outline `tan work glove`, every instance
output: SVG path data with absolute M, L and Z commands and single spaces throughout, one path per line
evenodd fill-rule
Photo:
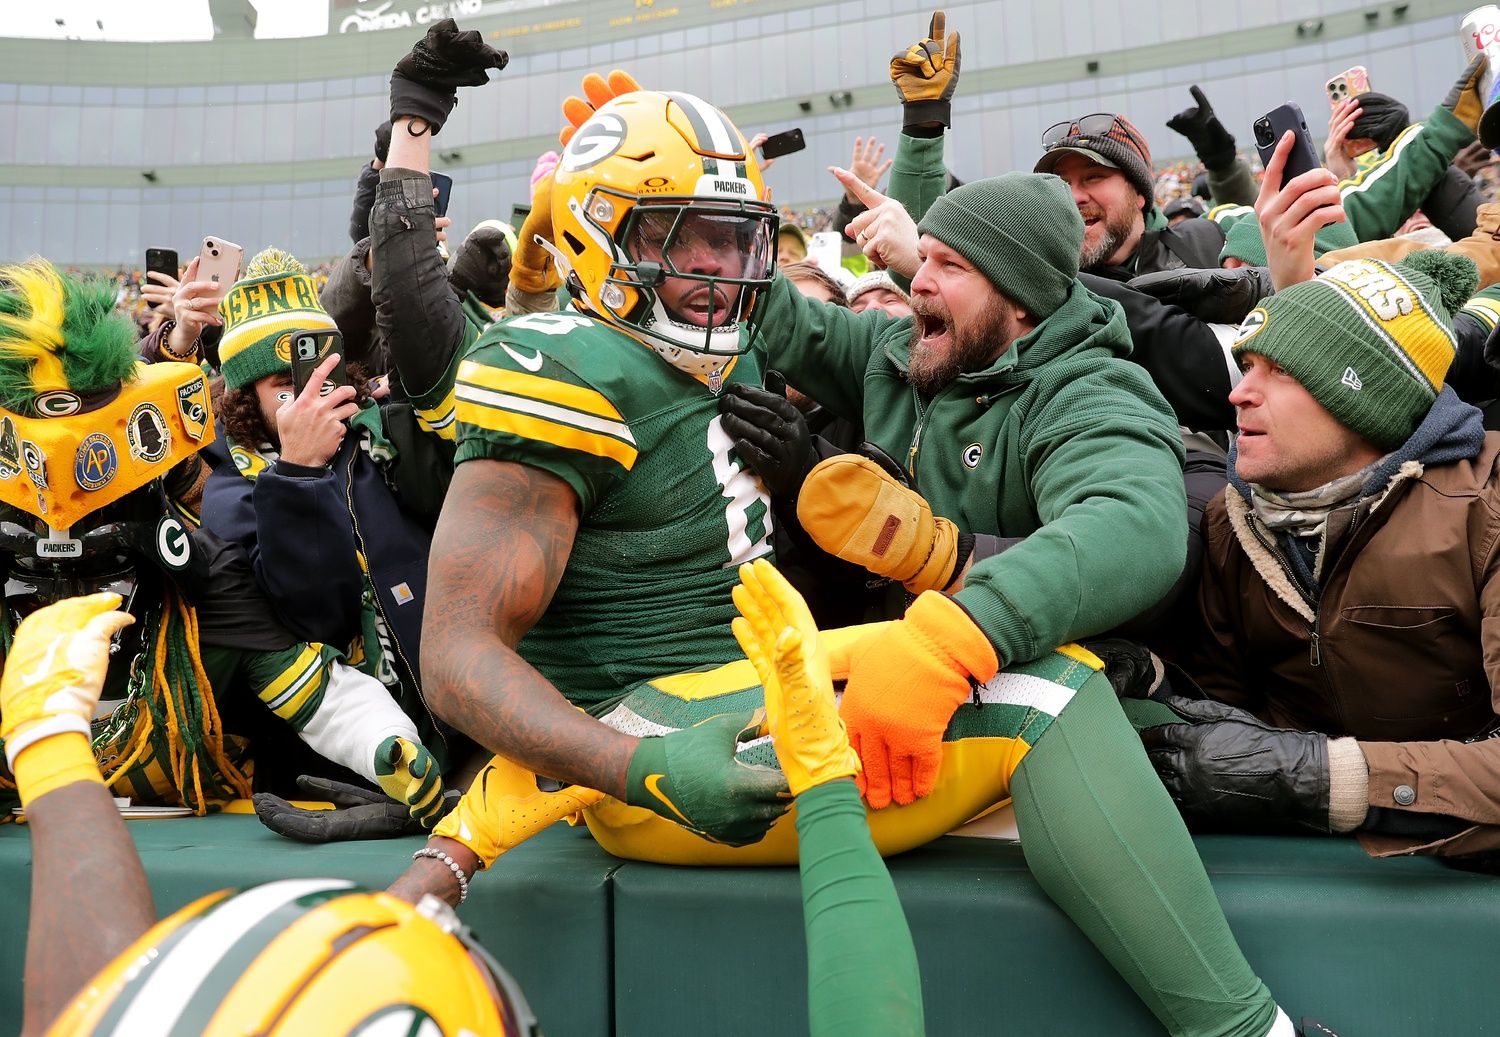
M 892 58 L 890 64 L 890 77 L 903 103 L 903 129 L 936 122 L 951 127 L 951 102 L 958 79 L 960 63 L 960 39 L 957 33 L 945 35 L 945 13 L 937 10 L 931 18 L 928 36 Z
M 847 453 L 823 460 L 808 473 L 798 498 L 797 516 L 806 531 L 823 550 L 875 573 L 901 582 L 914 594 L 946 588 L 954 581 L 972 550 L 972 541 L 962 537 L 955 523 L 934 515 L 928 503 L 917 493 L 905 487 L 868 458 Z

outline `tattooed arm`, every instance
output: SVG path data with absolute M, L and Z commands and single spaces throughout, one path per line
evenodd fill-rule
M 565 568 L 578 525 L 577 495 L 561 479 L 525 465 L 473 458 L 458 466 L 434 535 L 423 634 L 423 680 L 427 701 L 438 715 L 486 747 L 538 773 L 624 798 L 628 761 L 638 741 L 611 729 L 579 710 L 514 650 L 518 641 L 544 614 Z M 421 859 L 389 890 L 414 902 L 424 892 L 457 896 L 448 868 L 435 860 Z M 436 838 L 430 843 L 451 855 L 472 875 L 477 858 L 455 840 Z
M 562 479 L 523 465 L 487 460 L 470 460 L 458 466 L 433 542 L 424 631 L 424 685 L 435 712 L 486 748 L 504 755 L 541 774 L 622 797 L 628 760 L 637 743 L 580 712 L 546 679 L 515 652 L 516 643 L 545 613 L 565 567 L 578 525 L 577 498 Z

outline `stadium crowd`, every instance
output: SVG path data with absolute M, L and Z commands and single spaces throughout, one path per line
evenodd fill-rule
M 580 816 L 609 853 L 670 864 L 799 864 L 806 910 L 811 1033 L 921 1033 L 916 955 L 881 856 L 924 844 L 1009 798 L 1034 876 L 1174 1035 L 1333 1034 L 1286 1013 L 1239 953 L 1188 832 L 1312 832 L 1493 871 L 1500 842 L 1500 431 L 1500 224 L 1478 57 L 1420 122 L 1396 99 L 1365 92 L 1333 106 L 1325 165 L 1285 176 L 1300 140 L 1289 131 L 1254 169 L 1202 91 L 1170 123 L 1198 160 L 1155 166 L 1149 134 L 1125 112 L 1077 113 L 1048 128 L 1022 167 L 960 184 L 943 165 L 961 46 L 941 14 L 889 67 L 903 125 L 894 146 L 862 137 L 830 181 L 830 207 L 793 213 L 767 201 L 770 166 L 712 101 L 613 71 L 562 102 L 561 151 L 539 157 L 523 226 L 487 219 L 460 237 L 434 209 L 432 143 L 465 90 L 484 89 L 507 58 L 449 20 L 434 26 L 392 70 L 390 116 L 356 185 L 349 253 L 314 269 L 265 241 L 232 277 L 206 278 L 207 252 L 178 272 L 91 279 L 36 258 L 0 269 L 0 530 L 7 559 L 0 791 L 28 812 L 37 869 L 70 864 L 32 909 L 27 1028 L 80 1032 L 141 996 L 141 969 L 172 969 L 174 933 L 209 930 L 249 897 L 418 933 L 430 918 L 457 938 L 391 952 L 452 955 L 447 1002 L 391 986 L 450 1032 L 524 1032 L 525 1000 L 452 915 L 479 871 L 547 824 Z M 265 826 L 304 843 L 430 835 L 389 895 L 300 888 L 195 904 L 161 926 L 108 793 L 203 814 L 248 797 Z M 302 988 L 254 1018 L 319 1009 Z M 823 229 L 841 235 L 842 255 L 809 248 Z

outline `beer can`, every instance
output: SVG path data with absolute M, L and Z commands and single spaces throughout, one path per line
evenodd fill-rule
M 1480 94 L 1485 103 L 1485 111 L 1480 123 L 1480 139 L 1488 148 L 1500 143 L 1500 107 L 1496 107 L 1497 70 L 1500 66 L 1500 6 L 1487 5 L 1470 11 L 1462 20 L 1460 26 L 1461 41 L 1467 62 L 1482 52 L 1488 59 L 1488 66 L 1479 83 Z

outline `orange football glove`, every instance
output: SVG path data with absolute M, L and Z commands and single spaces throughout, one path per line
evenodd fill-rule
M 893 802 L 906 805 L 932 792 L 942 762 L 942 737 L 956 709 L 972 694 L 973 682 L 987 682 L 1000 668 L 993 644 L 959 603 L 937 591 L 922 593 L 901 619 L 867 635 L 855 648 L 840 711 L 863 766 L 858 785 L 871 808 L 881 809 Z
M 594 72 L 587 73 L 581 83 L 587 100 L 574 96 L 567 97 L 563 104 L 563 113 L 569 124 L 560 131 L 559 137 L 561 144 L 565 147 L 579 128 L 601 107 L 620 95 L 641 90 L 639 83 L 629 74 L 617 69 L 610 72 L 607 79 Z

